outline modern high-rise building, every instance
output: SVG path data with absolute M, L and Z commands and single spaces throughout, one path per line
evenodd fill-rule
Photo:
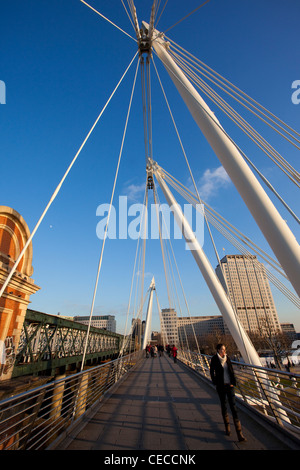
M 92 317 L 91 322 L 91 326 L 98 328 L 107 330 L 115 333 L 116 331 L 116 323 L 115 316 L 109 315 L 104 315 L 102 316 L 96 315 Z M 89 316 L 75 316 L 72 320 L 88 325 L 89 323 Z
M 145 321 L 141 321 L 140 319 L 132 319 L 132 338 L 135 339 L 136 344 L 142 344 L 142 340 L 145 332 Z
M 176 311 L 173 309 L 167 308 L 169 309 L 161 309 L 161 327 L 162 339 L 165 344 L 178 345 L 178 320 Z
M 222 315 L 218 315 L 214 316 L 200 316 L 182 317 L 178 317 L 178 332 L 180 343 L 184 345 L 192 341 L 196 338 L 199 339 L 211 334 L 218 333 L 222 335 L 225 334 L 224 322 Z
M 287 322 L 283 322 L 285 323 L 281 323 L 281 328 L 283 333 L 290 338 L 291 343 L 296 340 L 297 340 L 297 334 L 295 329 L 294 324 Z
M 267 279 L 264 265 L 257 260 L 256 256 L 252 255 L 227 255 L 221 259 L 221 264 L 216 267 L 216 273 L 222 285 L 227 293 L 240 322 L 247 332 L 265 335 L 281 332 L 281 328 L 268 279 Z

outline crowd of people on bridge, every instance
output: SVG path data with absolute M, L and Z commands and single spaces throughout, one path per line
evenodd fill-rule
M 177 354 L 178 350 L 176 346 L 174 345 L 169 345 L 169 344 L 164 347 L 164 346 L 160 344 L 156 346 L 157 345 L 152 345 L 148 344 L 146 347 L 146 358 L 152 357 L 153 358 L 157 357 L 161 357 L 165 354 L 164 353 L 165 350 L 168 355 L 168 356 L 173 358 L 175 364 L 177 361 Z

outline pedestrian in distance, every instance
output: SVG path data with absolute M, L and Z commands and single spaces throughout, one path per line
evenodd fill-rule
M 235 395 L 234 386 L 236 386 L 236 380 L 231 361 L 226 352 L 226 346 L 223 344 L 218 344 L 216 354 L 212 357 L 210 367 L 210 373 L 212 381 L 216 388 L 220 400 L 222 416 L 224 421 L 226 435 L 230 436 L 230 428 L 229 417 L 227 409 L 227 401 L 228 401 L 231 411 L 238 439 L 241 443 L 247 440 L 243 435 L 235 401 Z
M 177 352 L 178 350 L 174 344 L 171 350 L 171 351 L 173 358 L 175 364 L 177 361 Z

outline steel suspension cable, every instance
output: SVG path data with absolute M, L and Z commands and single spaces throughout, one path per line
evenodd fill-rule
M 84 0 L 80 0 L 80 1 L 100 16 L 112 25 L 119 30 L 124 34 L 132 39 L 136 42 L 137 40 L 134 38 L 129 34 L 114 23 L 98 11 L 86 2 Z
M 132 293 L 133 289 L 134 279 L 136 275 L 136 266 L 138 255 L 139 249 L 139 245 L 141 237 L 138 237 L 136 251 L 133 269 L 131 284 L 129 297 L 127 310 L 125 326 L 124 331 L 124 336 L 122 348 L 120 349 L 119 356 L 123 354 L 125 344 L 125 340 L 127 332 L 127 325 L 128 321 L 131 302 Z M 145 190 L 143 208 L 144 212 L 146 197 L 147 183 L 146 179 Z M 142 218 L 143 220 L 144 213 L 143 211 Z
M 260 255 L 270 263 L 283 276 L 287 279 L 286 274 L 282 271 L 277 268 L 281 268 L 280 264 L 261 249 L 245 235 L 237 229 L 231 224 L 223 217 L 219 214 L 205 202 L 203 200 L 203 205 L 205 206 L 208 217 L 210 216 L 216 220 L 217 220 L 232 233 L 236 234 L 237 237 L 248 246 L 252 246 L 253 250 L 260 253 Z M 192 202 L 194 206 L 197 204 L 197 201 L 194 194 L 187 188 L 179 182 L 166 171 L 162 169 L 162 171 L 172 186 L 186 199 Z
M 185 303 L 188 314 L 187 318 L 188 317 L 191 321 L 192 316 L 191 316 L 187 299 L 183 285 L 178 266 L 173 248 L 171 241 L 170 233 L 169 235 L 168 233 L 168 238 L 173 260 L 175 265 L 177 274 L 180 284 Z M 169 260 L 169 263 L 173 277 L 173 280 L 180 310 L 181 312 L 180 302 L 175 280 L 175 277 L 173 273 L 171 260 Z M 194 327 L 192 322 L 191 324 L 192 328 L 196 345 L 197 345 L 198 352 L 200 355 L 200 350 L 197 338 L 195 332 Z M 166 222 L 162 213 L 162 220 L 167 230 Z M 184 326 L 184 331 L 186 338 L 187 343 L 188 345 L 188 341 L 185 328 Z M 157 194 L 157 198 L 160 206 L 160 204 L 159 199 Z M 155 189 L 155 184 L 154 187 Z
M 275 260 L 265 252 L 261 249 L 248 237 L 230 223 L 222 216 L 203 200 L 203 205 L 204 205 L 208 214 L 212 214 L 213 217 L 218 220 L 233 233 L 244 243 L 253 247 L 253 249 L 259 252 L 261 256 L 267 258 L 267 261 L 272 264 L 274 268 L 276 268 L 281 275 L 287 279 L 286 275 L 281 269 L 281 265 Z M 197 202 L 194 194 L 187 188 L 169 173 L 166 170 L 162 169 L 163 172 L 166 176 L 174 188 L 181 192 L 181 194 L 185 195 L 185 198 L 192 200 L 194 205 L 198 203 Z
M 156 22 L 156 25 L 154 26 L 157 26 L 165 9 L 167 5 L 168 1 L 169 0 L 166 0 L 164 5 L 158 18 Z
M 146 93 L 146 89 L 145 82 L 146 84 L 145 75 L 144 58 L 140 56 L 141 68 L 141 74 L 142 96 L 143 118 L 144 135 L 145 157 L 146 164 L 147 164 L 149 155 L 148 140 L 148 136 L 147 115 L 147 104 Z
M 236 148 L 240 151 L 239 147 L 238 146 L 235 141 L 231 138 L 225 130 L 216 119 L 215 119 L 210 115 L 208 115 L 207 110 L 202 106 L 199 103 L 199 105 L 204 113 L 207 114 L 209 118 L 213 120 L 215 124 L 224 134 Z M 269 182 L 268 186 L 274 193 L 289 211 L 297 221 L 298 223 L 298 218 L 291 209 L 283 200 L 274 189 L 270 183 Z M 247 161 L 250 162 L 250 160 L 245 155 L 244 152 L 240 152 L 244 158 L 246 157 Z M 251 163 L 251 166 L 255 169 L 257 168 Z M 265 182 L 267 181 L 265 177 L 263 177 L 263 181 Z M 261 173 L 258 174 L 261 175 Z
M 223 286 L 222 285 L 225 294 L 231 306 L 233 314 L 237 323 L 240 337 L 242 340 L 247 356 L 248 356 L 248 352 L 245 343 L 244 335 L 242 334 L 243 330 L 242 326 L 238 318 L 238 315 L 234 306 L 232 300 L 228 294 L 225 290 Z M 157 174 L 162 175 L 163 175 L 163 172 L 160 166 L 156 164 L 156 167 L 154 173 L 157 179 Z
M 149 142 L 150 158 L 153 159 L 153 151 L 152 130 L 152 110 L 151 89 L 151 83 L 150 66 L 150 62 L 149 57 L 148 55 L 146 60 L 147 78 L 147 101 L 148 109 L 147 107 L 148 113 L 148 130 Z
M 215 96 L 219 98 L 222 102 L 227 104 L 225 100 L 220 98 L 220 96 L 209 86 L 207 84 L 204 80 L 197 76 L 195 72 L 191 71 L 193 70 L 191 69 L 196 68 L 190 65 L 185 61 L 177 54 L 173 52 L 170 52 L 170 54 L 178 65 L 182 68 L 192 77 L 193 77 L 194 83 L 197 82 L 195 83 L 201 84 L 206 86 L 208 90 L 209 90 L 216 95 Z M 216 84 L 216 83 L 204 74 L 202 72 L 202 76 L 203 75 L 211 81 Z M 287 161 L 286 164 L 291 168 L 289 169 L 293 169 L 293 168 Z M 234 111 L 236 115 L 238 114 L 233 110 L 231 106 L 230 109 Z M 295 170 L 294 170 L 296 174 L 300 173 Z M 283 157 L 281 156 L 280 156 L 283 161 L 284 161 Z M 219 86 L 222 90 L 224 90 L 223 88 Z M 289 141 L 290 143 L 294 144 L 293 142 Z M 299 149 L 300 149 L 300 147 L 295 146 Z M 232 95 L 228 93 L 231 97 L 232 97 Z M 237 101 L 241 104 L 239 100 L 237 100 Z M 250 110 L 250 109 L 246 107 L 246 109 Z M 275 130 L 274 126 L 272 128 Z
M 131 11 L 132 17 L 134 23 L 134 27 L 136 34 L 137 39 L 139 42 L 140 38 L 140 30 L 137 15 L 136 8 L 134 4 L 133 0 L 130 1 L 128 0 L 129 7 Z
M 250 137 L 252 141 L 256 143 L 273 162 L 299 187 L 300 177 L 300 173 L 295 170 L 262 136 L 243 118 L 223 99 L 210 87 L 201 79 L 192 72 L 179 60 L 173 55 L 173 58 L 179 67 L 187 73 L 194 84 L 198 87 L 229 117 Z
M 172 26 L 165 30 L 164 33 L 172 29 L 180 23 L 186 19 L 197 11 L 209 2 L 211 0 L 207 0 L 204 2 L 199 6 L 191 12 L 178 21 Z
M 178 305 L 179 310 L 182 317 L 182 314 L 180 302 L 176 284 L 171 261 L 170 259 L 168 250 L 166 248 L 166 250 L 168 257 L 169 264 L 169 268 L 171 272 L 177 299 Z M 167 228 L 163 213 L 162 214 L 162 222 L 166 228 L 167 234 L 167 238 L 172 249 L 172 247 L 170 235 Z M 160 206 L 160 203 L 156 189 L 155 184 L 154 185 L 154 190 L 156 193 L 158 201 L 158 205 Z M 186 343 L 188 346 L 188 341 L 185 328 L 184 327 L 184 331 L 186 339 Z M 183 343 L 180 335 L 179 340 L 181 344 L 181 348 L 183 349 Z M 167 281 L 167 286 L 169 285 L 169 281 Z M 165 275 L 167 280 L 168 279 L 167 275 Z M 164 265 L 166 264 L 164 259 Z M 168 290 L 169 292 L 169 288 L 168 286 Z M 170 305 L 170 301 L 169 299 L 169 303 Z M 174 301 L 174 305 L 175 307 L 175 303 Z M 160 221 L 157 222 L 160 223 Z M 171 309 L 171 304 L 170 307 Z
M 158 299 L 157 290 L 155 289 L 156 298 L 157 300 L 157 304 L 159 316 L 160 321 L 162 338 L 163 346 L 165 347 L 166 344 L 169 344 L 167 334 L 167 330 L 166 330 L 163 317 L 161 313 L 161 310 Z
M 149 288 L 148 291 L 146 293 L 142 303 L 141 304 L 132 323 L 129 334 L 126 337 L 124 336 L 122 348 L 121 352 L 119 354 L 119 358 L 126 350 L 126 348 L 128 344 L 132 339 L 132 335 L 135 327 L 137 324 L 137 320 L 141 318 L 144 306 L 147 298 L 147 294 L 150 290 Z
M 237 233 L 241 233 L 236 229 L 214 210 L 204 202 L 209 220 L 226 239 L 242 253 L 248 256 L 253 254 L 246 249 L 245 249 L 242 244 L 238 242 L 236 238 L 229 233 L 228 230 L 222 227 L 226 225 L 222 220 L 228 224 L 230 232 L 234 233 L 234 229 Z M 285 296 L 299 308 L 300 308 L 300 299 L 292 292 L 275 276 L 265 267 L 264 268 L 268 278 Z M 270 264 L 277 271 L 287 279 L 287 276 L 275 266 L 277 264 L 280 268 L 280 265 L 274 260 L 270 263 L 271 257 L 258 248 L 248 237 L 244 236 L 234 235 L 245 245 L 251 248 L 254 252 L 258 254 Z M 185 192 L 172 178 L 169 178 L 168 173 L 163 170 L 162 171 L 169 183 L 187 200 L 191 202 L 196 208 L 198 211 L 196 197 L 190 195 L 188 188 Z M 260 266 L 256 259 L 257 266 Z M 211 213 L 217 214 L 217 218 L 213 214 Z M 230 227 L 234 228 L 233 231 Z M 252 248 L 257 247 L 258 249 Z M 251 242 L 253 246 L 250 245 Z
M 146 189 L 145 206 L 145 210 L 144 225 L 143 223 L 144 229 L 143 243 L 142 262 L 142 278 L 140 296 L 140 305 L 141 307 L 143 303 L 144 293 L 144 281 L 145 269 L 146 249 L 146 239 L 147 239 L 146 235 L 147 231 L 147 224 L 148 220 L 147 219 L 148 199 L 148 188 L 146 183 Z M 142 225 L 141 228 L 142 230 Z
M 166 39 L 171 43 L 173 48 L 182 54 L 191 57 L 188 60 L 195 64 L 199 64 L 197 66 L 201 70 L 205 70 L 207 74 L 211 76 L 225 87 L 229 89 L 233 93 L 237 95 L 239 99 L 243 100 L 259 112 L 288 135 L 293 138 L 296 142 L 300 143 L 300 140 L 292 134 L 292 132 L 296 135 L 300 137 L 300 133 L 287 124 L 282 120 L 259 103 L 220 74 L 206 64 L 169 38 Z M 287 131 L 288 128 L 291 132 Z M 278 123 L 275 123 L 277 119 Z M 286 129 L 283 127 L 285 125 Z M 218 86 L 218 85 L 214 82 Z
M 128 71 L 137 55 L 136 53 L 110 96 L 97 118 L 89 131 L 76 154 L 70 164 L 62 178 L 51 197 L 47 205 L 34 228 L 11 270 L 8 276 L 1 289 L 0 294 L 0 299 L 2 295 L 17 267 L 24 255 L 33 238 L 45 216 L 58 194 L 64 182 L 71 170 L 81 152 L 93 131 L 108 105 L 116 92 Z
M 256 133 L 256 139 L 259 139 L 263 146 L 263 148 L 262 149 L 261 145 L 256 142 L 255 142 L 272 160 L 272 158 L 270 155 L 270 151 L 278 162 L 280 162 L 280 164 L 290 172 L 291 176 L 289 175 L 288 175 L 292 180 L 295 183 L 299 186 L 297 182 L 298 181 L 299 183 L 300 179 L 300 174 L 277 152 L 265 141 Z M 190 74 L 194 82 L 196 81 L 198 86 L 203 86 L 203 81 L 202 79 L 200 84 L 199 81 L 200 79 L 196 77 L 194 73 L 191 75 L 190 69 L 185 67 L 188 67 L 188 64 L 187 66 L 183 65 L 183 59 L 179 59 L 177 58 L 179 57 L 178 54 L 175 53 L 171 51 L 169 51 L 175 61 L 182 69 L 183 66 L 189 75 Z M 269 187 L 277 196 L 285 206 L 296 219 L 297 221 L 299 220 L 295 215 L 278 194 L 277 192 L 277 195 L 273 187 L 272 187 L 269 182 Z M 248 128 L 252 134 L 257 131 L 254 131 L 251 127 L 248 127 Z M 248 132 L 247 135 L 253 140 L 251 136 L 250 134 L 250 137 Z M 212 90 L 210 86 L 209 88 L 211 90 Z M 294 178 L 296 178 L 296 182 L 295 180 Z M 222 101 L 225 103 L 227 103 L 223 101 L 225 100 Z M 217 105 L 219 106 L 218 102 Z M 277 164 L 279 164 L 278 163 L 274 162 Z M 203 63 L 200 61 L 199 61 L 199 62 Z M 241 119 L 240 116 L 239 119 Z M 241 127 L 240 124 L 239 127 Z M 286 171 L 284 170 L 283 170 L 284 172 Z M 178 61 L 178 60 L 179 60 L 179 64 Z M 214 95 L 217 96 L 219 95 Z M 223 110 L 225 113 L 224 109 Z
M 81 366 L 81 370 L 83 370 L 87 349 L 88 344 L 90 327 L 93 314 L 96 295 L 98 288 L 99 278 L 102 265 L 103 256 L 109 223 L 112 205 L 118 176 L 121 159 L 123 151 L 124 143 L 130 114 L 133 96 L 135 88 L 138 69 L 139 67 L 139 61 L 137 65 L 132 88 L 124 129 L 123 134 L 117 165 L 113 185 L 111 197 L 107 219 L 105 229 L 99 261 L 98 266 L 95 285 L 93 295 L 89 319 L 88 327 L 86 335 L 86 339 L 84 347 L 84 351 Z
M 195 182 L 189 163 L 180 138 L 176 124 L 167 99 L 166 94 L 162 85 L 157 69 L 153 59 L 153 61 L 158 78 L 165 98 L 171 117 L 178 137 L 189 171 L 195 190 L 200 204 L 202 204 L 202 201 L 199 195 L 198 189 Z M 203 210 L 203 214 L 205 218 L 206 224 L 209 230 L 210 237 L 212 241 L 220 268 L 223 278 L 224 282 L 227 287 L 227 292 L 229 291 L 228 289 L 227 280 L 224 272 L 223 271 L 223 267 L 218 254 L 213 238 L 208 221 L 206 215 L 206 214 Z M 229 300 L 232 306 L 232 308 L 237 319 L 237 313 L 235 307 L 232 302 L 230 297 L 228 297 Z
M 193 184 L 200 204 L 202 204 L 202 201 L 199 194 L 198 190 L 187 156 L 180 137 L 176 123 L 167 98 L 166 94 L 156 67 L 154 60 L 153 61 L 153 62 L 159 82 L 166 102 L 176 133 L 183 153 Z M 219 256 L 209 225 L 205 214 L 204 212 L 204 216 L 205 220 L 213 246 L 218 262 L 220 262 Z
M 169 103 L 167 99 L 165 91 L 158 73 L 158 72 L 153 59 L 153 61 L 155 68 L 164 97 L 167 104 L 175 130 L 179 140 L 188 169 L 198 198 L 199 204 L 203 204 L 202 200 L 200 197 L 196 183 L 189 163 L 187 157 L 186 153 L 183 147 L 182 141 L 179 134 Z M 221 262 L 211 230 L 205 211 L 203 211 L 204 218 L 214 250 L 223 278 L 223 280 L 228 290 L 227 280 L 225 274 L 223 270 L 223 266 Z M 198 344 L 196 339 L 197 348 Z M 200 355 L 200 349 L 199 352 Z
M 159 237 L 160 241 L 162 255 L 164 270 L 166 282 L 168 299 L 169 303 L 169 308 L 171 308 L 172 304 L 170 293 L 169 283 L 167 271 L 166 267 L 166 263 L 164 250 L 162 237 L 160 224 L 158 208 L 156 193 L 155 187 L 153 187 L 153 193 L 155 205 L 156 214 L 159 233 Z
M 127 15 L 132 26 L 135 31 L 135 27 L 132 19 L 125 5 L 123 0 L 121 0 L 121 2 Z

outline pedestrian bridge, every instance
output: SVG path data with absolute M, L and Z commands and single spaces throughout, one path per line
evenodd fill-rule
M 165 353 L 163 357 L 144 358 L 141 352 L 115 361 L 54 382 L 13 398 L 0 402 L 1 421 L 0 442 L 3 449 L 113 450 L 118 451 L 138 450 L 161 451 L 218 450 L 255 450 L 300 449 L 299 418 L 299 376 L 276 371 L 277 379 L 285 388 L 281 389 L 280 400 L 276 403 L 274 391 L 269 402 L 258 393 L 257 397 L 253 394 L 251 406 L 249 383 L 253 381 L 253 389 L 258 386 L 252 378 L 246 381 L 247 367 L 235 366 L 239 384 L 237 390 L 240 419 L 247 442 L 239 443 L 233 425 L 231 436 L 225 436 L 218 396 L 207 376 L 207 368 L 190 368 L 179 359 L 176 364 Z M 296 386 L 290 387 L 288 382 L 291 378 Z M 288 409 L 287 399 L 290 407 L 288 414 L 283 412 Z

